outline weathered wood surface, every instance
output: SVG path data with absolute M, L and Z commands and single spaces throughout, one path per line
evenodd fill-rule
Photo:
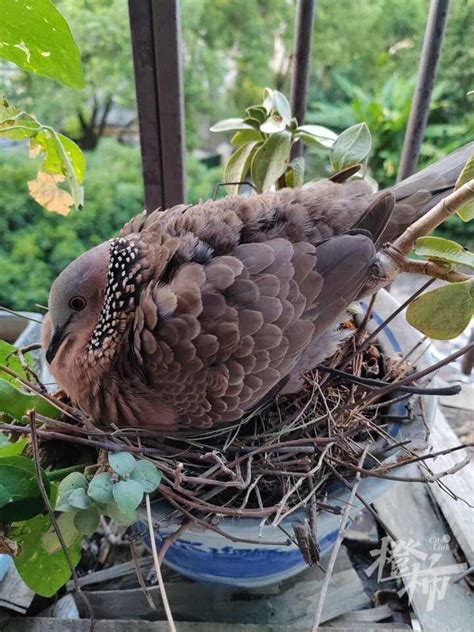
M 430 485 L 430 491 L 433 496 L 464 554 L 470 566 L 474 566 L 474 466 L 472 462 L 455 474 L 446 476 L 443 481 L 455 495 L 458 501 L 437 485 Z M 459 440 L 441 412 L 438 411 L 431 434 L 430 441 L 434 451 L 438 451 L 460 445 Z M 438 458 L 428 463 L 434 474 L 450 468 L 464 459 L 467 455 L 467 448 Z
M 410 588 L 411 603 L 422 627 L 423 632 L 466 632 L 472 623 L 473 603 L 471 593 L 465 582 L 454 583 L 463 568 L 458 563 L 450 549 L 447 540 L 447 528 L 434 510 L 425 485 L 421 483 L 395 483 L 386 494 L 375 503 L 375 508 L 383 520 L 393 532 L 401 546 L 398 553 L 398 571 L 406 587 Z M 415 475 L 419 472 L 416 467 L 405 468 L 405 475 Z M 445 593 L 441 598 L 436 598 L 436 591 L 442 591 L 444 581 L 447 585 Z
M 0 584 L 0 608 L 4 608 L 24 614 L 34 598 L 34 592 L 28 588 L 19 575 L 14 565 L 10 560 L 8 568 Z
M 34 618 L 28 619 L 20 619 L 12 620 L 0 627 L 0 632 L 66 632 L 90 632 L 90 623 L 87 619 L 63 621 L 65 620 Z M 311 632 L 311 627 L 296 627 L 292 625 L 265 625 L 209 623 L 196 623 L 182 622 L 177 625 L 178 632 Z M 170 632 L 167 622 L 157 622 L 122 620 L 97 620 L 94 626 L 94 632 Z M 411 629 L 406 625 L 379 624 L 373 625 L 364 624 L 355 626 L 339 627 L 320 627 L 320 631 L 343 632 L 405 632 Z
M 248 591 L 229 587 L 187 582 L 169 583 L 166 587 L 171 609 L 176 620 L 191 620 L 230 623 L 263 624 L 310 626 L 313 620 L 324 575 L 318 568 L 311 568 L 297 577 L 270 588 Z M 157 611 L 151 610 L 145 597 L 140 589 L 113 591 L 88 591 L 87 595 L 97 617 L 105 619 L 122 618 L 164 618 L 158 587 L 150 588 L 150 593 L 158 607 Z M 338 565 L 331 581 L 323 613 L 323 622 L 368 605 L 370 601 L 357 574 L 352 568 L 346 551 L 342 549 Z M 85 616 L 84 605 L 77 600 L 81 614 Z

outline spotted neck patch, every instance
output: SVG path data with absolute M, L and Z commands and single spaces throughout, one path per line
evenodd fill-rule
M 123 238 L 118 238 L 110 242 L 110 249 L 106 291 L 98 322 L 92 334 L 89 346 L 89 351 L 98 351 L 107 347 L 109 342 L 113 340 L 120 332 L 119 325 L 121 321 L 120 317 L 123 312 L 133 305 L 136 288 L 135 278 L 137 271 L 136 263 L 139 253 L 139 249 L 135 243 Z

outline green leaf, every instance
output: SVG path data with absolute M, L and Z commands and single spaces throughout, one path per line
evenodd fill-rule
M 118 506 L 114 503 L 109 503 L 106 507 L 104 511 L 106 515 L 107 515 L 118 524 L 122 526 L 129 526 L 133 524 L 138 521 L 138 515 L 135 510 L 129 511 L 121 511 Z
M 463 169 L 456 182 L 454 189 L 455 190 L 459 188 L 464 184 L 470 180 L 474 179 L 474 155 L 471 155 L 467 161 Z M 474 218 L 474 200 L 471 200 L 462 207 L 457 211 L 457 215 L 465 222 L 467 222 Z
M 0 411 L 9 414 L 20 422 L 28 410 L 35 409 L 38 413 L 55 419 L 61 413 L 54 406 L 39 396 L 31 394 L 17 388 L 11 383 L 0 377 Z
M 338 137 L 336 133 L 325 127 L 317 125 L 301 125 L 295 131 L 295 136 L 299 138 L 308 145 L 318 145 L 327 148 L 332 148 Z
M 68 549 L 80 538 L 81 534 L 76 527 L 74 522 L 75 516 L 75 512 L 62 513 L 56 520 L 65 544 Z M 41 538 L 41 545 L 50 555 L 62 550 L 61 543 L 52 524 L 43 536 Z
M 89 500 L 84 489 L 83 488 L 79 488 L 72 491 L 68 496 L 67 501 L 71 507 L 79 509 L 87 509 L 89 506 Z
M 240 118 L 231 118 L 220 121 L 211 127 L 210 130 L 212 132 L 221 132 L 232 131 L 239 130 L 250 129 L 253 127 L 246 123 Z
M 87 165 L 85 158 L 82 152 L 75 142 L 60 133 L 53 134 L 47 129 L 38 133 L 30 142 L 30 146 L 33 152 L 38 147 L 47 154 L 42 165 L 42 170 L 51 173 L 61 174 L 67 177 L 71 177 L 69 166 L 64 157 L 64 153 L 68 156 L 74 175 L 79 183 L 83 183 Z
M 409 323 L 428 337 L 439 340 L 445 340 L 454 338 L 461 334 L 469 324 L 473 311 L 473 304 L 474 284 L 472 280 L 458 283 L 452 283 L 423 294 L 410 304 L 407 310 L 406 316 Z
M 0 23 L 0 56 L 14 63 L 22 69 L 32 73 L 47 76 L 67 86 L 79 88 L 84 87 L 84 80 L 79 50 L 74 40 L 67 22 L 55 6 L 50 0 L 24 0 L 19 2 L 15 0 L 2 0 L 1 5 L 2 13 Z
M 0 445 L 0 457 L 11 456 L 16 456 L 21 454 L 24 450 L 28 444 L 28 438 L 21 438 L 16 441 L 10 443 L 7 439 L 7 443 L 1 442 Z M 5 435 L 1 435 L 2 437 Z
M 276 110 L 287 126 L 289 125 L 292 117 L 291 107 L 288 100 L 284 94 L 274 89 L 272 96 L 275 110 Z
M 260 128 L 260 121 L 257 119 L 250 117 L 246 117 L 243 122 L 251 128 L 257 130 L 257 132 Z
M 252 106 L 246 109 L 248 116 L 249 117 L 257 120 L 261 123 L 262 123 L 266 120 L 267 116 L 267 114 L 266 109 L 262 106 Z
M 71 573 L 65 555 L 62 550 L 52 554 L 48 553 L 41 545 L 42 536 L 47 532 L 51 525 L 49 516 L 37 516 L 31 520 L 13 525 L 12 536 L 20 546 L 20 555 L 15 560 L 15 566 L 25 583 L 36 593 L 45 597 L 51 597 L 69 580 Z M 76 542 L 68 551 L 74 566 L 78 564 L 80 557 L 80 543 Z
M 262 140 L 263 136 L 258 130 L 252 128 L 250 129 L 242 130 L 235 133 L 230 142 L 234 145 L 238 146 L 256 140 Z
M 109 453 L 108 460 L 110 465 L 114 471 L 118 474 L 123 477 L 129 476 L 135 467 L 136 463 L 136 460 L 133 455 L 127 452 L 119 452 L 117 453 Z
M 36 478 L 34 462 L 22 456 L 6 456 L 0 458 L 0 521 L 10 522 L 26 520 L 45 510 L 44 502 Z M 50 484 L 44 472 L 41 471 L 46 492 L 50 493 Z
M 97 529 L 100 523 L 100 514 L 96 506 L 92 506 L 86 510 L 78 511 L 74 516 L 74 526 L 81 534 L 86 535 L 92 535 Z
M 112 474 L 108 472 L 104 472 L 94 476 L 89 485 L 87 492 L 88 496 L 98 503 L 107 503 L 113 501 L 113 491 Z
M 144 492 L 149 493 L 155 491 L 159 484 L 162 477 L 161 473 L 152 462 L 145 460 L 139 460 L 137 463 L 135 468 L 131 475 L 131 479 L 140 484 Z
M 342 132 L 334 143 L 331 152 L 331 163 L 335 172 L 341 171 L 349 167 L 363 162 L 367 157 L 371 149 L 371 137 L 369 129 L 365 123 L 360 123 L 349 128 Z
M 304 158 L 299 157 L 292 160 L 285 174 L 285 183 L 287 187 L 293 188 L 297 188 L 303 186 L 304 181 L 304 177 L 305 163 Z
M 224 170 L 224 182 L 243 182 L 249 171 L 252 156 L 255 149 L 259 143 L 254 141 L 241 146 L 232 154 L 227 163 Z M 240 184 L 235 185 L 228 185 L 226 188 L 229 194 L 238 194 Z
M 474 269 L 474 254 L 464 248 L 459 244 L 450 240 L 437 237 L 429 236 L 417 239 L 415 250 L 415 254 L 432 259 L 439 260 L 450 263 L 467 266 Z
M 87 490 L 88 482 L 85 476 L 79 472 L 73 472 L 64 478 L 58 485 L 58 500 L 55 509 L 58 511 L 69 511 L 72 509 L 73 505 L 69 503 L 69 498 L 72 493 L 78 490 Z
M 24 369 L 16 353 L 18 349 L 5 341 L 0 340 L 0 364 L 8 368 L 24 378 L 27 377 Z M 18 385 L 18 381 L 14 377 L 2 372 L 0 368 L 0 374 L 4 380 Z M 27 360 L 31 360 L 27 355 Z
M 114 499 L 120 511 L 125 513 L 129 513 L 136 509 L 140 504 L 143 498 L 144 491 L 140 483 L 131 479 L 124 481 L 120 481 L 113 486 L 113 493 Z
M 267 119 L 264 123 L 260 125 L 260 131 L 266 134 L 273 134 L 285 130 L 286 124 L 284 120 L 281 116 L 277 115 L 273 115 Z
M 286 131 L 273 134 L 259 147 L 253 156 L 251 164 L 251 173 L 253 181 L 258 191 L 261 192 L 271 188 L 279 177 L 284 174 L 288 165 L 291 146 L 291 134 Z

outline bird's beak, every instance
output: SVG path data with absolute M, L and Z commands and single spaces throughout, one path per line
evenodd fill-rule
M 54 327 L 53 335 L 46 351 L 45 358 L 50 365 L 67 335 L 67 325 L 69 324 L 69 320 L 61 326 Z

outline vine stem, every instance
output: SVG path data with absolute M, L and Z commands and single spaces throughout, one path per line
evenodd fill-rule
M 354 482 L 352 486 L 351 493 L 341 519 L 339 531 L 332 551 L 321 591 L 317 609 L 312 628 L 312 632 L 318 632 L 322 615 L 323 609 L 338 553 L 346 532 L 350 509 L 352 507 L 361 478 L 361 472 L 357 471 Z M 366 446 L 359 460 L 358 467 L 361 468 L 366 456 L 368 450 L 368 446 Z
M 148 525 L 153 558 L 161 595 L 170 630 L 170 632 L 176 632 L 176 628 L 167 596 L 161 571 L 161 567 L 157 550 L 151 510 L 151 506 L 149 494 L 146 494 L 145 498 L 147 518 Z
M 424 215 L 412 224 L 391 244 L 384 246 L 377 256 L 377 276 L 371 280 L 370 287 L 371 293 L 390 284 L 402 272 L 415 272 L 428 275 L 432 277 L 452 282 L 464 281 L 471 278 L 450 269 L 435 262 L 425 261 L 412 261 L 406 257 L 414 249 L 417 239 L 429 234 L 447 219 L 454 214 L 463 206 L 474 199 L 474 179 L 472 179 L 443 199 Z
M 92 632 L 95 624 L 95 617 L 93 609 L 89 600 L 80 587 L 79 579 L 58 523 L 51 505 L 49 497 L 44 484 L 40 466 L 38 443 L 36 432 L 35 410 L 31 410 L 27 413 L 30 421 L 33 457 L 36 479 L 49 516 L 55 532 L 57 536 L 64 554 L 67 564 L 70 570 L 76 592 L 83 600 L 88 611 L 90 622 L 90 631 Z

